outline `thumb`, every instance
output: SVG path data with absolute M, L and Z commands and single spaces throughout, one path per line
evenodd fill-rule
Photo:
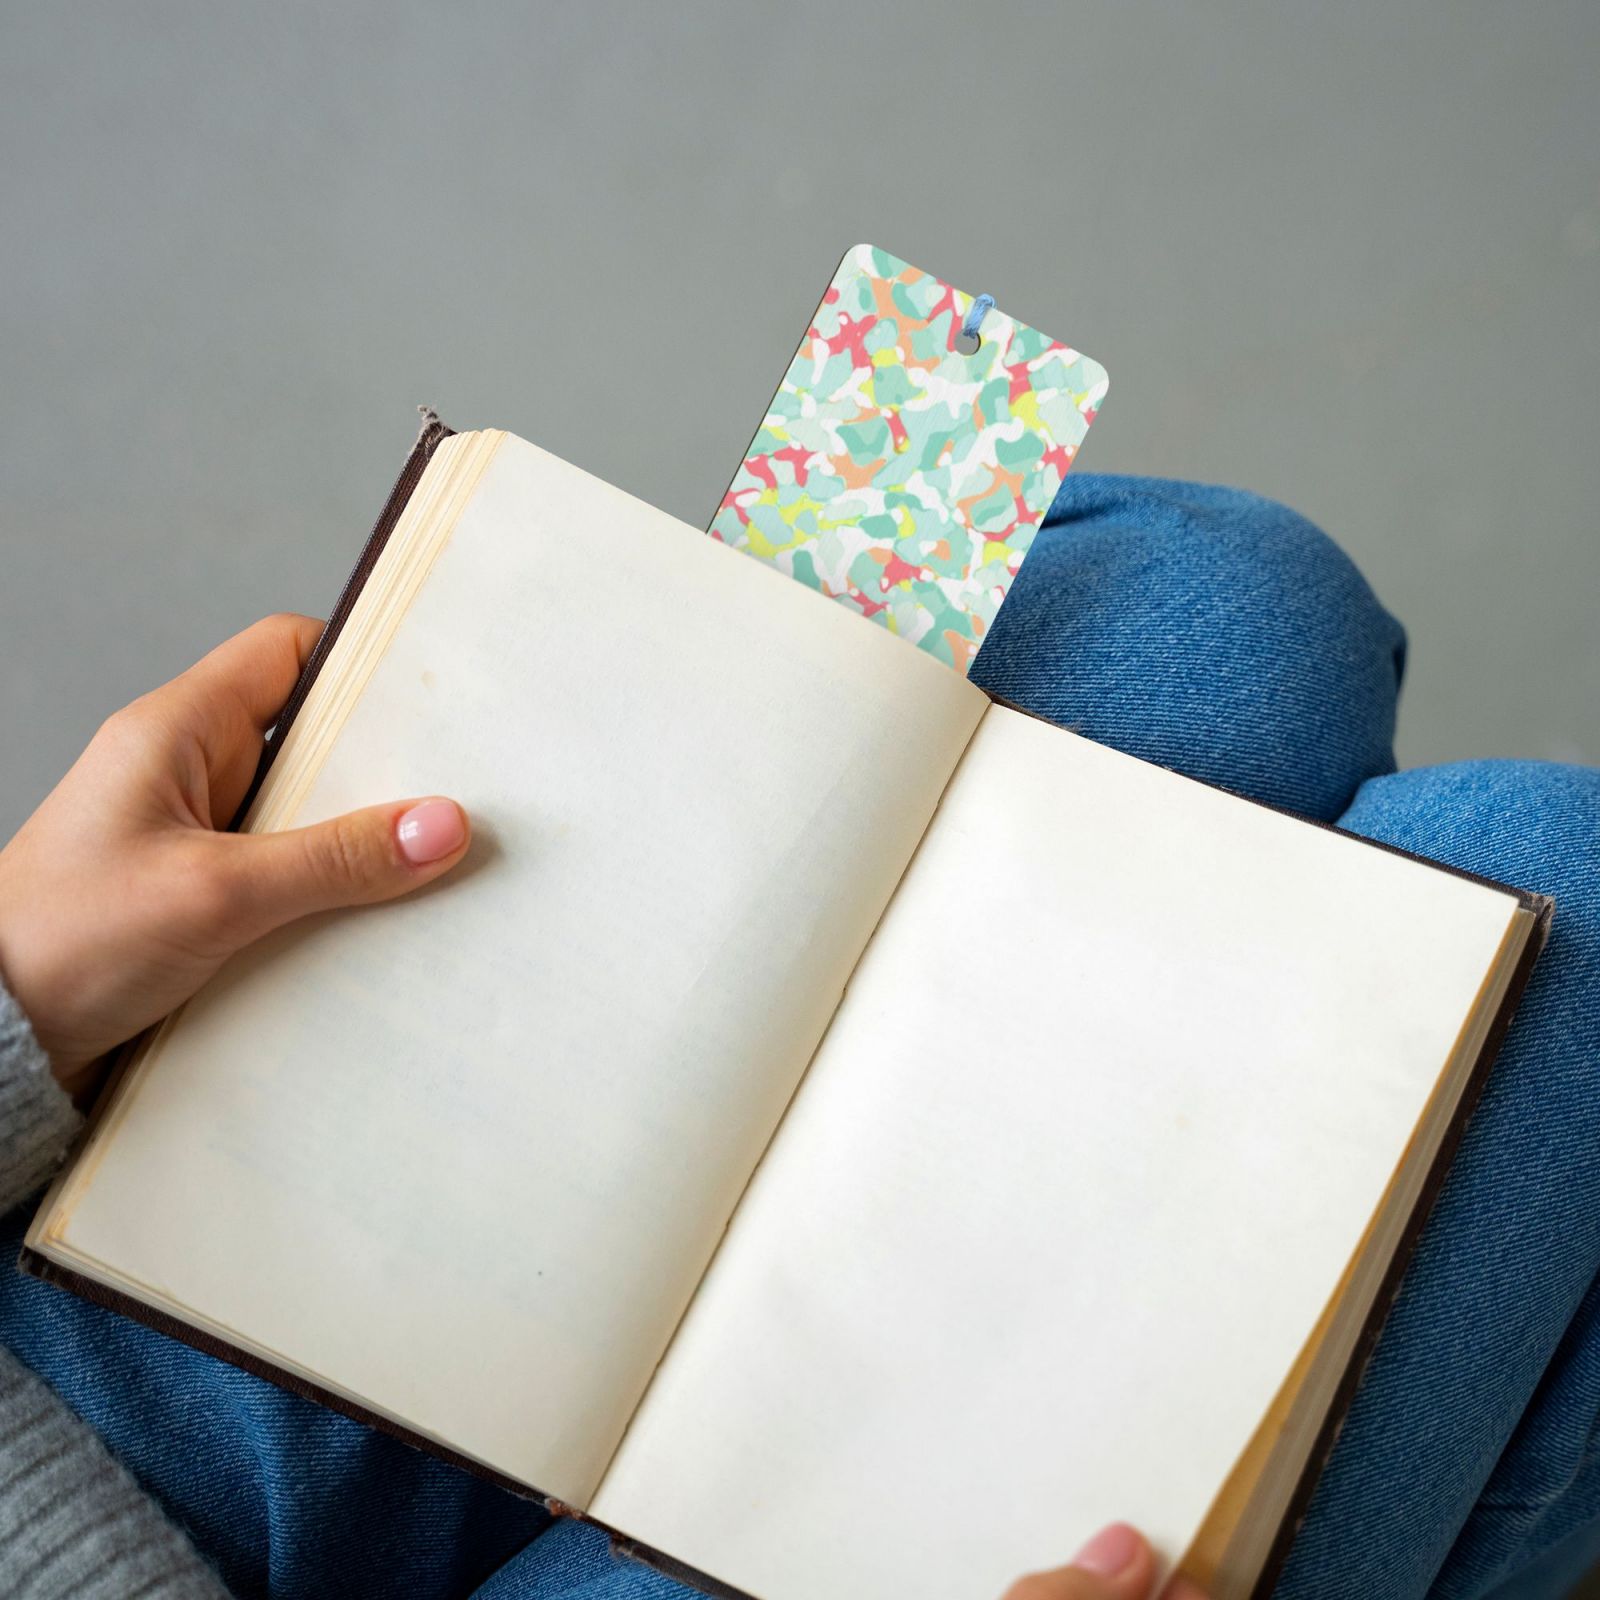
M 462 860 L 470 842 L 470 823 L 463 809 L 451 798 L 431 797 L 367 807 L 303 828 L 268 834 L 227 836 L 229 900 L 239 913 L 235 929 L 245 943 L 299 917 L 321 911 L 391 900 L 435 879 Z
M 1156 1576 L 1156 1561 L 1149 1545 L 1135 1529 L 1124 1523 L 1114 1523 L 1101 1530 L 1079 1552 L 1070 1565 L 1052 1571 L 1033 1574 L 1020 1579 L 1006 1594 L 1003 1600 L 1146 1600 Z

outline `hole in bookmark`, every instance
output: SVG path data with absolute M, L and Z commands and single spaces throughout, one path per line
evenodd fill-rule
M 954 348 L 960 353 L 969 356 L 976 353 L 982 343 L 979 333 L 983 320 L 995 304 L 994 296 L 982 293 L 974 299 L 953 341 Z

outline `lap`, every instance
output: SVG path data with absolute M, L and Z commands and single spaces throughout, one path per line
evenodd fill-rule
M 1577 820 L 1553 820 L 1569 799 L 1581 812 L 1593 773 L 1565 780 L 1507 765 L 1449 779 L 1420 773 L 1393 777 L 1392 735 L 1405 638 L 1345 556 L 1312 525 L 1283 507 L 1237 491 L 1151 480 L 1069 477 L 972 671 L 979 685 L 1100 741 L 1254 797 L 1332 821 L 1356 797 L 1346 824 L 1449 860 L 1472 855 L 1485 837 L 1503 847 L 1481 871 L 1545 890 L 1584 847 Z M 561 1525 L 512 1558 L 548 1521 L 537 1508 L 236 1370 L 6 1271 L 0 1274 L 0 1337 L 59 1390 L 190 1532 L 239 1594 L 390 1593 L 457 1595 L 493 1570 L 481 1599 L 612 1600 L 685 1594 L 663 1577 L 613 1560 L 595 1530 Z M 1408 1518 L 1425 1528 L 1415 1570 L 1442 1559 L 1480 1492 L 1457 1473 L 1442 1507 L 1433 1482 L 1394 1479 L 1425 1423 L 1443 1352 L 1477 1335 L 1489 1283 L 1516 1301 L 1488 1344 L 1500 1362 L 1465 1360 L 1454 1396 L 1486 1477 L 1538 1384 L 1537 1351 L 1557 1348 L 1579 1306 L 1589 1236 L 1550 1238 L 1558 1186 L 1579 1171 L 1579 1131 L 1594 1132 L 1579 1055 L 1600 984 L 1568 888 L 1551 945 L 1478 1119 L 1420 1253 L 1285 1579 L 1285 1593 L 1325 1593 L 1362 1535 L 1344 1514 L 1369 1515 L 1383 1474 L 1398 1541 Z M 1549 1469 L 1538 1490 L 1507 1491 L 1519 1505 L 1549 1494 L 1557 1472 L 1545 1440 L 1529 1438 L 1529 1471 Z M 1497 814 L 1544 818 L 1514 855 L 1515 827 L 1491 827 Z M 1530 1260 L 1539 1291 L 1530 1298 L 1507 1287 Z M 1527 1207 L 1520 1262 L 1495 1244 L 1521 1223 Z M 1367 1593 L 1420 1594 L 1385 1577 Z
M 1231 789 L 1558 899 L 1557 932 L 1536 974 L 1285 1572 L 1279 1595 L 1426 1595 L 1440 1571 L 1440 1594 L 1484 1596 L 1525 1569 L 1530 1583 L 1514 1600 L 1557 1595 L 1563 1574 L 1600 1511 L 1600 1469 L 1586 1454 L 1600 1399 L 1600 1347 L 1582 1298 L 1600 1262 L 1597 1228 L 1561 1229 L 1561 1195 L 1597 1199 L 1600 1106 L 1591 1090 L 1600 1005 L 1600 772 L 1537 763 L 1485 762 L 1394 775 L 1391 745 L 1405 637 L 1341 553 L 1293 512 L 1240 492 L 1138 479 L 1070 479 L 972 671 L 982 687 L 1105 743 Z M 571 1530 L 557 1562 L 547 1540 L 505 1571 L 491 1595 L 573 1600 L 680 1593 L 663 1578 L 616 1565 L 592 1531 Z

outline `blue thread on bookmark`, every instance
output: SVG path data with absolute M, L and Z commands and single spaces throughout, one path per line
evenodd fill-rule
M 961 335 L 972 340 L 978 337 L 980 327 L 985 317 L 995 306 L 994 296 L 987 294 L 981 294 L 975 298 L 961 326 Z

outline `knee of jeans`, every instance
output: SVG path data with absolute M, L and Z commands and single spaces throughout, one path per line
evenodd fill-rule
M 1592 943 L 1600 961 L 1600 769 L 1541 760 L 1469 760 L 1383 776 L 1364 784 L 1340 822 L 1343 828 L 1526 890 L 1551 895 L 1556 901 L 1556 926 Z
M 1541 1129 L 1541 1163 L 1557 1188 L 1570 1180 L 1561 1162 L 1570 1158 L 1588 1170 L 1600 1128 L 1600 769 L 1542 761 L 1482 759 L 1387 775 L 1365 783 L 1339 824 L 1342 828 L 1514 887 L 1552 897 L 1556 905 L 1550 931 L 1502 1051 L 1495 1082 L 1517 1094 L 1527 1124 Z M 1584 1228 L 1569 1230 L 1568 1245 L 1593 1238 L 1593 1252 L 1573 1267 L 1583 1283 L 1600 1270 L 1600 1222 L 1591 1229 L 1586 1217 Z M 1595 1179 L 1585 1179 L 1584 1196 L 1593 1195 Z
M 1348 558 L 1313 524 L 1284 506 L 1240 490 L 1143 478 L 1083 475 L 1066 479 L 971 670 L 974 682 L 1028 710 L 1132 754 L 1288 808 L 1323 818 L 1336 816 L 1364 778 L 1393 769 L 1392 740 L 1405 637 Z

